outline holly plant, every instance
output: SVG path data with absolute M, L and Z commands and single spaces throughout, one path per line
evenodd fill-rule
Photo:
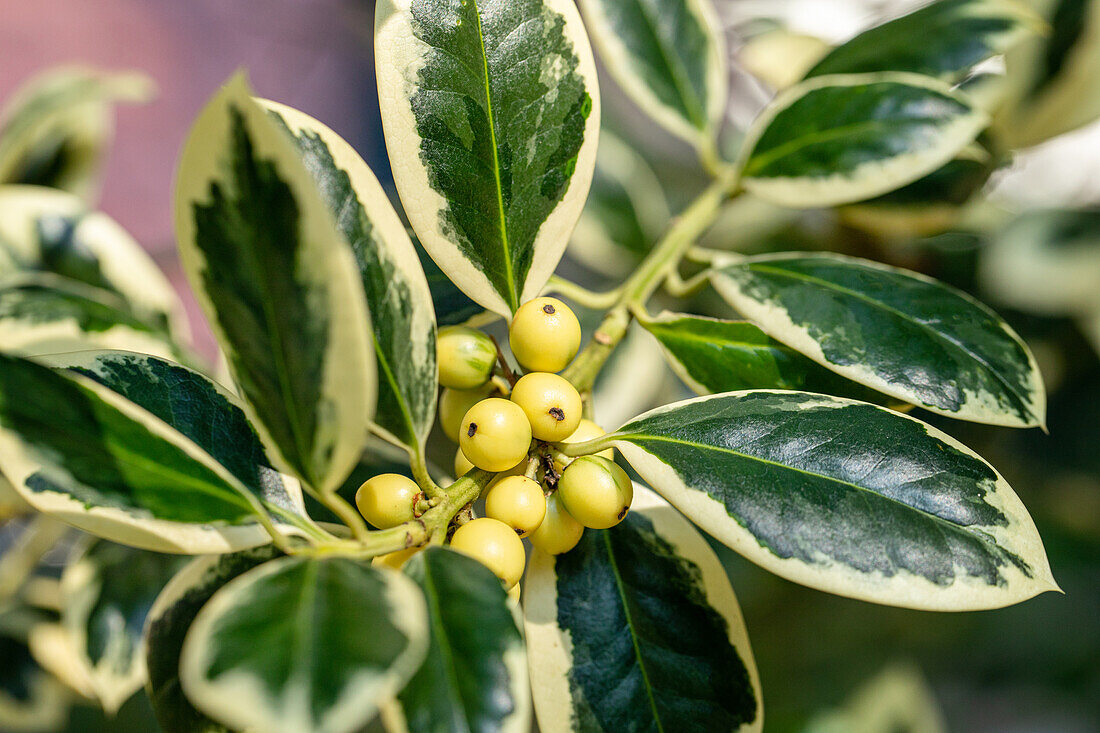
M 378 0 L 374 27 L 380 113 L 401 214 L 362 158 L 330 128 L 292 107 L 258 97 L 237 74 L 205 105 L 183 148 L 175 181 L 174 230 L 184 271 L 211 326 L 225 361 L 213 370 L 183 346 L 177 303 L 158 272 L 132 244 L 98 247 L 123 237 L 49 171 L 71 170 L 66 126 L 32 169 L 0 189 L 0 234 L 16 243 L 0 297 L 6 354 L 0 357 L 0 467 L 10 485 L 4 497 L 41 513 L 24 528 L 19 579 L 32 577 L 38 547 L 83 529 L 54 591 L 61 594 L 60 612 L 27 636 L 7 586 L 0 635 L 35 658 L 77 639 L 78 665 L 54 664 L 69 686 L 112 710 L 144 683 L 162 728 L 171 733 L 215 730 L 354 733 L 378 718 L 388 729 L 422 731 L 761 730 L 761 689 L 744 621 L 724 568 L 703 534 L 786 580 L 868 602 L 934 611 L 994 610 L 1057 588 L 1029 512 L 994 466 L 919 415 L 1009 427 L 1044 427 L 1045 395 L 1036 360 L 1018 335 L 992 310 L 951 285 L 886 264 L 826 251 L 765 251 L 750 256 L 714 242 L 713 225 L 751 205 L 883 214 L 965 188 L 968 196 L 987 178 L 1035 96 L 1008 73 L 976 72 L 974 67 L 1042 37 L 1045 22 L 1022 5 L 998 0 L 943 0 L 869 30 L 797 69 L 746 130 L 731 131 L 725 120 L 730 70 L 720 24 L 707 0 Z M 693 152 L 708 181 L 667 221 L 660 205 L 607 194 L 653 174 L 621 164 L 624 143 L 608 136 L 595 183 L 602 100 L 591 40 L 618 92 Z M 601 417 L 593 394 L 608 379 L 620 395 L 645 391 L 623 340 L 652 337 L 694 396 L 625 418 Z M 611 290 L 592 290 L 554 274 L 592 191 L 574 247 L 578 260 L 609 259 L 621 275 Z M 724 318 L 692 313 L 699 294 L 721 304 Z M 45 105 L 11 116 L 4 141 Z M 620 218 L 602 229 L 592 227 L 592 207 Z M 651 242 L 620 233 L 658 229 Z

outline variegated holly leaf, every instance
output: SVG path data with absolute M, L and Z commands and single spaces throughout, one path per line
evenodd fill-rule
M 147 253 L 119 224 L 102 212 L 90 210 L 80 198 L 66 192 L 37 186 L 3 185 L 0 189 L 0 248 L 9 256 L 0 259 L 0 275 L 4 276 L 23 271 L 50 273 L 119 295 L 140 318 L 168 331 L 178 338 L 187 338 L 187 325 L 182 305 L 172 285 Z
M 222 587 L 200 611 L 185 638 L 180 661 L 180 680 L 186 696 L 198 709 L 233 729 L 251 729 L 282 733 L 352 733 L 364 727 L 382 703 L 397 693 L 418 669 L 428 649 L 429 637 L 424 598 L 417 585 L 401 574 L 349 559 L 278 558 L 243 574 Z
M 124 102 L 144 102 L 151 98 L 155 86 L 150 78 L 138 72 L 106 72 L 77 66 L 51 70 L 32 79 L 14 93 L 0 115 L 0 183 L 20 183 L 40 185 L 69 191 L 90 199 L 98 190 L 101 159 L 113 136 L 113 104 Z
M 1100 40 L 1100 0 L 1053 0 L 1041 4 L 1051 30 L 1040 38 L 1015 50 L 1006 56 L 1007 78 L 1013 83 L 1012 106 L 999 126 L 1010 147 L 1028 147 L 1084 126 L 1100 117 L 1100 54 L 1095 53 Z
M 237 76 L 207 105 L 192 128 L 178 168 L 175 208 L 176 231 L 184 268 L 215 331 L 249 415 L 278 465 L 323 493 L 337 488 L 355 463 L 365 439 L 376 399 L 375 367 L 366 302 L 352 251 L 286 128 L 252 97 L 244 76 Z
M 667 312 L 639 322 L 654 336 L 664 351 L 672 368 L 692 390 L 701 395 L 740 390 L 769 388 L 799 390 L 852 396 L 864 390 L 770 337 L 754 324 L 744 321 L 732 321 Z
M 412 242 L 375 176 L 351 146 L 328 127 L 301 112 L 267 100 L 262 104 L 291 131 L 306 165 L 341 231 L 354 252 L 371 316 L 374 352 L 378 363 L 378 402 L 374 422 L 383 434 L 419 454 L 434 421 L 437 391 L 435 344 L 436 326 L 432 302 L 432 295 Z
M 934 235 L 952 227 L 963 211 L 962 206 L 981 190 L 997 167 L 1004 162 L 1003 157 L 995 153 L 989 138 L 984 133 L 973 143 L 965 148 L 953 159 L 935 171 L 907 185 L 878 197 L 842 208 L 840 212 L 846 223 L 897 239 Z
M 859 383 L 937 413 L 964 420 L 1016 427 L 1041 426 L 1045 420 L 1046 399 L 1040 372 L 1031 351 L 1001 318 L 965 293 L 918 274 L 851 257 L 832 254 L 786 253 L 737 260 L 713 270 L 710 281 L 727 302 L 768 334 L 833 371 Z
M 630 98 L 664 128 L 701 148 L 712 147 L 725 109 L 728 84 L 728 62 L 721 24 L 710 0 L 581 0 L 581 6 L 594 41 L 607 69 Z
M 139 316 L 127 302 L 115 293 L 51 274 L 27 272 L 0 277 L 0 340 L 6 353 L 33 356 L 97 348 L 126 349 L 170 357 L 175 351 L 162 320 L 151 320 Z
M 758 676 L 740 609 L 723 567 L 703 537 L 667 503 L 637 484 L 631 511 L 621 524 L 609 530 L 586 530 L 577 548 L 556 557 L 536 552 L 532 556 L 524 592 L 524 610 L 529 662 L 539 729 L 547 733 L 638 730 L 711 730 L 760 731 L 764 721 Z
M 982 289 L 998 302 L 1026 311 L 1053 316 L 1068 315 L 1083 315 L 1100 312 L 1100 212 L 1100 208 L 1037 210 L 1024 213 L 1001 229 L 983 250 L 979 264 L 979 276 Z
M 271 537 L 256 522 L 257 512 L 267 511 L 296 526 L 307 524 L 301 515 L 300 498 L 268 464 L 257 437 L 234 400 L 201 375 L 176 364 L 143 354 L 81 352 L 49 358 L 55 369 L 18 358 L 0 356 L 0 468 L 27 502 L 45 513 L 110 540 L 155 551 L 189 553 L 223 552 L 269 542 Z
M 21 731 L 50 731 L 62 729 L 67 717 L 72 697 L 63 684 L 40 667 L 31 653 L 27 640 L 30 628 L 38 619 L 28 618 L 22 609 L 5 609 L 0 615 L 0 674 L 0 729 L 15 733 Z
M 376 7 L 375 49 L 381 113 L 396 185 L 418 239 L 444 272 L 475 302 L 508 317 L 521 303 L 538 295 L 557 265 L 586 198 L 595 161 L 600 112 L 596 72 L 585 30 L 571 0 L 382 0 Z
M 780 94 L 764 111 L 747 134 L 742 157 L 743 188 L 772 203 L 801 208 L 830 206 L 873 198 L 913 182 L 947 164 L 987 126 L 989 117 L 944 83 L 918 74 L 890 73 L 821 76 L 806 80 Z
M 485 309 L 472 300 L 455 285 L 431 258 L 419 243 L 414 240 L 417 253 L 424 271 L 431 293 L 437 324 L 441 326 L 466 324 L 472 319 L 485 314 Z
M 159 554 L 101 541 L 84 542 L 65 569 L 61 581 L 61 622 L 67 632 L 77 662 L 104 710 L 112 716 L 128 698 L 141 688 L 145 678 L 142 644 L 142 633 L 146 615 L 161 589 L 183 565 L 186 560 L 177 555 Z
M 179 678 L 179 660 L 186 633 L 200 610 L 221 587 L 238 576 L 278 556 L 279 552 L 271 545 L 235 553 L 195 558 L 164 586 L 147 614 L 144 631 L 145 659 L 147 674 L 146 691 L 157 719 L 164 730 L 173 733 L 227 733 L 227 729 L 194 708 L 181 689 Z
M 569 255 L 589 268 L 612 277 L 626 277 L 649 251 L 667 226 L 670 218 L 669 205 L 659 180 L 647 161 L 623 141 L 605 131 L 601 136 L 595 172 L 588 200 L 570 242 Z
M 508 598 L 499 580 L 478 561 L 449 549 L 429 548 L 413 557 L 403 570 L 421 588 L 427 600 L 431 644 L 423 664 L 398 697 L 398 710 L 405 729 L 411 733 L 446 731 L 497 731 L 527 733 L 531 726 L 531 705 L 526 650 L 517 619 L 508 605 Z
M 641 415 L 616 431 L 577 448 L 587 453 L 614 446 L 650 485 L 700 527 L 753 562 L 786 579 L 832 593 L 878 603 L 927 610 L 970 610 L 1003 607 L 1056 588 L 1037 530 L 1022 503 L 1002 477 L 971 450 L 927 424 L 888 409 L 846 399 L 791 391 L 742 391 L 702 397 L 665 406 Z
M 976 65 L 994 56 L 1004 53 L 1025 38 L 1043 31 L 1042 19 L 1022 3 L 1011 0 L 940 0 L 866 30 L 828 53 L 806 74 L 807 78 L 821 75 L 891 71 L 911 72 L 958 82 Z

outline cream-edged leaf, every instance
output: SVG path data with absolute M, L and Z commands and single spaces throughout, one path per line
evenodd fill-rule
M 186 634 L 199 611 L 222 586 L 245 572 L 279 556 L 278 550 L 270 546 L 221 555 L 208 555 L 195 558 L 175 575 L 162 589 L 146 615 L 144 634 L 147 676 L 146 691 L 157 719 L 163 729 L 172 733 L 226 733 L 225 728 L 197 710 L 184 695 L 179 679 L 180 654 Z
M 609 73 L 632 100 L 664 128 L 700 148 L 712 147 L 726 106 L 729 70 L 722 26 L 710 0 L 581 0 L 580 4 L 593 40 Z
M 568 255 L 594 271 L 612 277 L 625 278 L 649 251 L 667 226 L 671 217 L 669 205 L 657 175 L 645 159 L 622 140 L 605 131 L 601 135 L 594 177 L 587 202 L 570 241 Z
M 839 74 L 892 71 L 911 72 L 957 82 L 976 65 L 1011 48 L 1022 40 L 1045 30 L 1043 20 L 1022 2 L 1014 0 L 940 0 L 927 4 L 912 12 L 864 31 L 845 43 L 833 49 L 811 68 L 806 77 Z
M 13 93 L 0 115 L 0 183 L 27 183 L 70 191 L 86 199 L 94 196 L 98 188 L 101 162 L 114 133 L 113 104 L 143 102 L 151 98 L 155 87 L 152 80 L 140 72 L 110 72 L 81 67 L 63 67 L 53 69 L 33 78 Z
M 263 104 L 287 126 L 300 150 L 304 162 L 354 254 L 371 314 L 374 352 L 378 362 L 378 402 L 374 421 L 384 434 L 419 454 L 434 420 L 437 390 L 435 345 L 436 325 L 431 292 L 414 246 L 374 174 L 354 149 L 327 126 L 297 110 L 266 100 Z
M 599 90 L 590 45 L 575 5 L 569 0 L 382 0 L 376 7 L 375 52 L 381 114 L 395 182 L 410 221 L 421 243 L 440 267 L 472 300 L 501 315 L 508 316 L 522 303 L 538 295 L 558 263 L 586 199 L 595 162 L 600 116 Z
M 21 272 L 0 277 L 0 340 L 6 353 L 33 356 L 91 349 L 116 348 L 148 353 L 169 358 L 175 356 L 177 350 L 164 326 L 164 319 L 141 314 L 115 292 L 88 285 L 79 281 L 45 272 Z
M 1100 42 L 1100 0 L 1053 0 L 1041 3 L 1052 30 L 1041 38 L 1024 45 L 1006 56 L 1007 78 L 1011 83 L 1010 106 L 997 126 L 1011 148 L 1029 147 L 1086 125 L 1100 117 L 1100 54 L 1096 51 Z
M 660 344 L 672 368 L 692 390 L 701 395 L 747 389 L 771 388 L 800 390 L 854 396 L 861 392 L 870 392 L 823 368 L 794 350 L 771 338 L 755 325 L 745 321 L 733 321 L 667 312 L 639 321 Z
M 260 730 L 272 733 L 353 733 L 367 724 L 382 703 L 397 693 L 418 669 L 428 649 L 429 636 L 424 598 L 419 588 L 404 575 L 349 559 L 280 558 L 240 575 L 217 591 L 196 617 L 183 643 L 179 677 L 186 695 L 198 709 L 231 728 Z
M 721 264 L 711 273 L 711 283 L 732 307 L 761 327 L 766 333 L 829 369 L 863 385 L 937 413 L 964 420 L 1015 427 L 1042 426 L 1045 420 L 1046 398 L 1041 375 L 1032 353 L 1011 327 L 987 307 L 957 289 L 918 274 L 849 256 L 815 253 L 784 253 L 747 258 Z
M 429 548 L 413 557 L 403 570 L 423 590 L 427 603 L 431 643 L 423 664 L 398 697 L 405 728 L 410 733 L 433 733 L 447 731 L 501 731 L 505 733 L 529 733 L 531 726 L 531 694 L 523 636 L 500 581 L 478 561 L 449 549 Z
M 956 611 L 1004 607 L 1056 588 L 1040 537 L 1027 511 L 1005 480 L 975 453 L 935 428 L 892 410 L 850 400 L 800 392 L 763 390 L 726 393 L 675 403 L 647 413 L 586 446 L 586 453 L 613 445 L 651 486 L 700 527 L 751 561 L 788 580 L 831 593 L 884 604 L 927 610 Z
M 220 91 L 198 116 L 183 151 L 176 180 L 175 225 L 183 266 L 220 343 L 251 418 L 279 466 L 322 492 L 336 489 L 354 465 L 365 439 L 376 399 L 375 365 L 366 300 L 352 252 L 285 127 L 252 98 L 246 80 L 238 74 Z
M 146 614 L 160 590 L 187 561 L 179 556 L 159 554 L 101 541 L 84 542 L 64 570 L 61 582 L 61 622 L 73 647 L 78 665 L 83 668 L 95 696 L 108 714 L 113 715 L 125 701 L 142 687 L 145 677 L 142 635 Z
M 182 304 L 168 279 L 138 242 L 115 221 L 104 213 L 90 209 L 80 197 L 66 192 L 39 186 L 17 185 L 1 185 L 0 190 L 0 248 L 10 256 L 7 265 L 0 261 L 0 274 L 5 275 L 20 271 L 47 272 L 115 293 L 123 298 L 139 317 L 152 322 L 166 322 L 169 331 L 178 338 L 185 339 L 188 331 Z
M 0 671 L 0 729 L 14 733 L 38 733 L 63 729 L 73 697 L 62 683 L 40 667 L 35 660 L 28 645 L 28 620 L 17 618 L 17 612 L 6 611 L 0 615 L 0 657 L 3 661 Z
M 532 556 L 523 597 L 529 664 L 539 728 L 546 733 L 640 730 L 697 730 L 760 731 L 764 720 L 758 677 L 739 605 L 723 568 L 704 538 L 674 508 L 645 488 L 636 484 L 633 506 L 623 522 L 610 530 L 586 530 L 577 548 L 556 557 L 536 551 Z
M 1100 311 L 1100 209 L 1088 208 L 1077 210 L 1041 210 L 1024 213 L 995 234 L 981 254 L 979 262 L 979 277 L 982 289 L 998 302 L 1023 310 L 1052 316 L 1069 315 L 1086 315 Z
M 742 157 L 743 187 L 767 201 L 790 207 L 809 208 L 838 205 L 876 197 L 913 182 L 945 165 L 987 126 L 989 117 L 946 83 L 915 73 L 891 73 L 830 75 L 811 78 L 781 93 L 761 114 L 746 135 Z
M 161 552 L 214 553 L 269 543 L 270 537 L 255 520 L 266 507 L 290 520 L 298 515 L 279 476 L 263 465 L 257 442 L 241 412 L 193 371 L 144 355 L 126 355 L 156 366 L 150 373 L 123 363 L 120 367 L 127 382 L 112 382 L 110 374 L 90 365 L 67 361 L 76 370 L 57 370 L 19 358 L 0 356 L 0 469 L 24 499 L 37 510 L 112 541 Z M 174 390 L 149 389 L 150 374 L 174 384 Z

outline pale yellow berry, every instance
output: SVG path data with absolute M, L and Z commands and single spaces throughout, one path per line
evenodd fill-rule
M 374 557 L 372 561 L 372 566 L 382 566 L 397 570 L 401 570 L 404 565 L 417 553 L 424 548 L 417 546 Z
M 511 401 L 520 406 L 530 422 L 533 436 L 541 440 L 556 442 L 564 439 L 573 433 L 581 420 L 582 402 L 578 392 L 569 381 L 558 375 L 544 372 L 534 372 L 521 377 L 514 386 L 510 396 Z
M 611 460 L 597 456 L 582 456 L 571 463 L 564 471 L 558 484 L 557 492 L 569 514 L 586 527 L 604 529 L 618 524 L 626 515 L 633 498 L 633 485 L 625 471 Z
M 414 507 L 421 489 L 416 483 L 407 477 L 399 474 L 389 473 L 375 476 L 369 479 L 360 486 L 355 495 L 356 506 L 365 519 L 373 526 L 382 529 L 396 526 L 414 518 Z
M 572 310 L 560 300 L 549 297 L 540 297 L 527 302 L 516 311 L 509 328 L 509 341 L 513 355 L 527 371 L 557 372 L 565 368 L 578 352 L 581 340 L 580 324 Z
M 499 398 L 491 398 L 482 401 L 470 408 L 463 419 L 459 437 L 460 448 L 470 462 L 475 466 L 487 471 L 503 471 L 513 468 L 527 455 L 532 439 L 531 426 L 522 409 L 511 401 Z
M 438 378 L 440 384 L 447 388 L 463 390 L 471 389 L 484 385 L 490 379 L 497 357 L 496 348 L 488 335 L 475 329 L 459 326 L 449 326 L 439 330 L 437 341 Z
M 530 540 L 533 546 L 542 552 L 555 555 L 567 552 L 575 547 L 583 535 L 584 527 L 567 512 L 557 492 L 546 499 L 546 512 L 543 520 L 539 527 L 530 536 Z
M 564 443 L 580 443 L 597 438 L 606 434 L 606 432 L 599 425 L 592 421 L 585 418 L 582 418 L 576 430 L 567 438 L 562 441 Z M 609 448 L 596 454 L 594 454 L 614 461 L 614 448 Z M 564 464 L 556 457 L 554 462 L 555 468 L 559 474 L 564 470 L 566 464 Z
M 486 566 L 502 581 L 506 588 L 511 588 L 521 579 L 525 564 L 525 555 L 522 541 L 511 528 L 497 520 L 488 517 L 471 520 L 457 529 L 451 539 L 451 547 L 472 557 Z
M 455 443 L 459 442 L 459 436 L 463 418 L 468 410 L 479 402 L 487 398 L 492 390 L 491 386 L 486 386 L 481 388 L 469 390 L 460 390 L 444 389 L 441 395 L 438 408 L 440 425 L 445 435 Z
M 544 493 L 539 483 L 525 476 L 510 476 L 502 479 L 487 492 L 485 500 L 485 512 L 487 516 L 498 520 L 509 526 L 521 537 L 525 537 L 540 526 L 545 514 L 546 504 Z

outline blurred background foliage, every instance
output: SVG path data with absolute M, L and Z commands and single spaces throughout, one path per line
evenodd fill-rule
M 1064 595 L 1048 594 L 1008 609 L 975 613 L 933 614 L 869 605 L 809 590 L 772 576 L 715 543 L 741 601 L 762 680 L 769 731 L 1100 731 L 1100 315 L 1100 123 L 1100 3 L 1083 0 L 1029 0 L 1051 26 L 1047 33 L 982 66 L 962 85 L 1000 110 L 991 129 L 946 168 L 880 199 L 834 210 L 792 211 L 740 198 L 704 238 L 705 247 L 742 251 L 833 250 L 919 270 L 975 294 L 1003 314 L 1036 351 L 1049 391 L 1048 432 L 1001 429 L 920 415 L 985 455 L 1013 485 L 1035 519 Z M 103 239 L 126 251 L 129 232 L 179 288 L 169 214 L 170 186 L 178 146 L 202 101 L 235 67 L 247 67 L 259 92 L 323 119 L 355 145 L 386 185 L 390 183 L 377 109 L 371 44 L 373 0 L 190 0 L 39 0 L 0 6 L 0 184 L 47 185 L 70 192 L 53 202 L 52 229 L 28 232 L 0 202 L 0 301 L 0 336 L 14 308 L 88 313 L 126 323 L 129 331 L 194 364 L 216 364 L 213 343 L 186 292 L 180 292 L 193 336 L 176 302 L 152 302 L 105 276 L 85 254 Z M 58 609 L 61 571 L 81 544 L 73 532 L 55 526 L 43 535 L 58 543 L 38 561 L 42 548 L 27 547 L 29 519 L 9 494 L 0 493 L 0 730 L 145 731 L 157 729 L 144 694 L 134 695 L 110 718 L 89 701 L 94 692 L 67 659 Z M 706 182 L 690 150 L 639 115 L 608 78 L 603 81 L 605 127 L 591 200 L 572 241 L 563 275 L 596 289 L 612 287 L 648 250 L 672 217 Z M 777 91 L 799 79 L 829 48 L 874 24 L 923 4 L 896 0 L 716 0 L 733 63 L 724 148 L 733 156 L 747 124 Z M 597 388 L 596 416 L 609 428 L 655 404 L 688 395 L 649 336 L 639 330 L 619 350 Z M 383 466 L 392 471 L 393 456 L 381 448 L 368 454 L 347 490 Z M 43 304 L 41 281 L 27 282 L 26 271 L 62 278 L 73 287 Z M 457 291 L 436 307 L 458 322 L 477 312 Z M 690 303 L 696 313 L 729 316 L 727 306 L 704 292 Z M 121 225 L 122 234 L 85 225 L 100 209 Z M 435 440 L 435 463 L 448 471 L 452 446 Z M 19 259 L 21 237 L 37 240 L 32 263 Z

